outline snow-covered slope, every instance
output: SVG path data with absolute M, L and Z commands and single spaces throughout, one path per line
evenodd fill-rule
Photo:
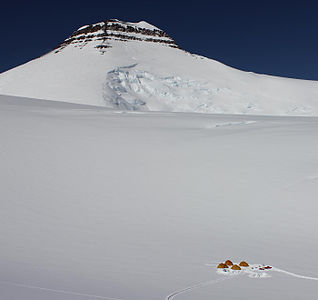
M 318 82 L 282 78 L 239 71 L 210 59 L 188 53 L 178 48 L 174 40 L 161 30 L 143 21 L 138 23 L 127 23 L 116 20 L 108 21 L 81 27 L 53 51 L 39 58 L 0 75 L 0 94 L 15 95 L 92 105 L 134 110 L 228 113 L 292 115 L 318 115 Z
M 269 300 L 317 300 L 318 263 L 316 259 L 318 244 L 317 228 L 318 160 L 318 118 L 298 117 L 241 116 L 150 112 L 124 112 L 64 103 L 0 96 L 0 141 L 1 157 L 0 180 L 1 199 L 0 214 L 0 300 L 86 300 L 103 299 L 146 300 Z M 233 276 L 218 275 L 215 265 L 229 258 L 237 261 L 244 260 L 253 264 L 269 264 L 279 270 L 266 272 L 269 277 L 251 278 L 244 274 Z

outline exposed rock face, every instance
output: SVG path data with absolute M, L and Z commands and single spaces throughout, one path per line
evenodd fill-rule
M 100 50 L 103 54 L 107 48 L 111 47 L 109 41 L 114 40 L 127 42 L 132 40 L 146 42 L 151 42 L 163 44 L 177 49 L 178 47 L 174 40 L 163 31 L 145 22 L 133 23 L 123 22 L 115 19 L 111 19 L 97 24 L 83 26 L 76 31 L 55 49 L 56 54 L 69 45 L 76 47 L 82 48 L 91 42 L 94 42 L 95 48 Z

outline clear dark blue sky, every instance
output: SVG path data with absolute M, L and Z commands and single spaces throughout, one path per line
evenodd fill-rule
M 123 0 L 59 1 L 7 1 L 1 3 L 0 31 L 1 35 L 0 48 L 0 73 L 37 57 L 51 50 L 79 27 L 86 24 L 94 23 L 111 18 L 134 22 L 144 20 L 166 31 L 185 50 L 217 60 L 239 69 L 261 73 L 297 78 L 318 80 L 318 1 L 216 1 L 165 1 L 129 1 Z

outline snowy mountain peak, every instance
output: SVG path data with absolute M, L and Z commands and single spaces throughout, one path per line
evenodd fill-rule
M 137 23 L 124 22 L 116 19 L 112 19 L 95 24 L 82 26 L 56 48 L 54 53 L 58 53 L 66 47 L 70 45 L 77 47 L 82 48 L 88 45 L 92 45 L 102 53 L 104 53 L 106 48 L 111 48 L 111 41 L 120 41 L 124 42 L 131 41 L 137 41 L 157 43 L 169 46 L 174 48 L 178 48 L 175 42 L 168 34 L 156 27 L 144 21 L 141 21 Z
M 0 75 L 0 94 L 77 103 L 88 105 L 100 106 L 123 110 L 195 112 L 208 113 L 276 115 L 318 115 L 318 82 L 274 77 L 239 71 L 212 60 L 180 50 L 172 38 L 163 31 L 144 21 L 133 23 L 112 19 L 95 24 L 82 26 L 53 51 L 39 58 L 1 74 Z

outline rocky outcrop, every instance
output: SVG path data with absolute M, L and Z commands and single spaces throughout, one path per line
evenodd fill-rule
M 80 28 L 76 31 L 68 38 L 55 48 L 55 52 L 58 53 L 66 47 L 70 45 L 77 47 L 82 48 L 91 43 L 94 42 L 94 47 L 102 53 L 106 51 L 107 48 L 111 47 L 109 41 L 113 40 L 118 41 L 136 41 L 158 43 L 175 48 L 179 48 L 172 38 L 163 31 L 145 22 L 133 23 L 128 23 L 113 19 L 111 19 L 100 23 L 85 26 Z

